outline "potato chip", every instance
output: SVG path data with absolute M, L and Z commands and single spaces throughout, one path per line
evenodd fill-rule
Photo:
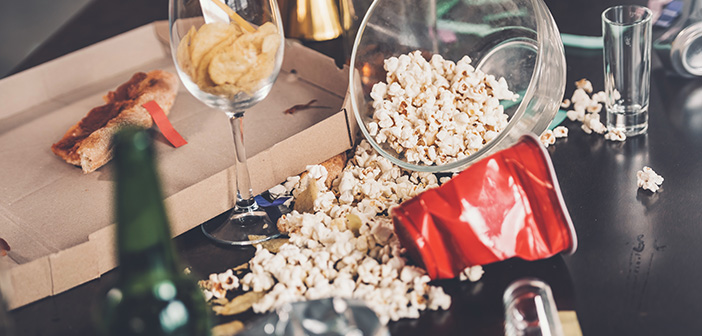
M 222 22 L 215 22 L 202 25 L 192 39 L 190 46 L 190 56 L 193 64 L 198 65 L 203 57 L 207 53 L 224 40 L 232 36 L 238 36 L 240 30 L 237 26 Z
M 321 165 L 326 169 L 328 173 L 325 182 L 326 186 L 331 189 L 333 181 L 341 174 L 343 170 L 346 165 L 347 157 L 347 152 L 343 152 L 339 154 L 322 162 Z
M 236 84 L 238 79 L 247 72 L 253 69 L 257 71 L 259 70 L 254 68 L 259 54 L 252 42 L 255 38 L 256 33 L 251 34 L 245 34 L 239 37 L 232 45 L 228 52 L 219 53 L 214 56 L 209 66 L 209 75 L 213 82 L 219 85 L 228 84 Z
M 280 36 L 275 25 L 270 22 L 265 23 L 253 32 L 249 31 L 244 32 L 241 27 L 234 23 L 216 22 L 202 25 L 197 31 L 193 27 L 183 38 L 178 46 L 176 58 L 182 70 L 190 76 L 193 82 L 199 86 L 201 90 L 216 95 L 232 98 L 240 92 L 251 94 L 262 86 L 266 78 L 270 76 L 275 66 L 275 56 L 280 44 Z
M 232 35 L 224 40 L 207 52 L 196 66 L 195 76 L 191 79 L 204 91 L 211 92 L 211 88 L 217 85 L 211 80 L 208 70 L 210 64 L 213 57 L 219 54 L 226 53 L 231 44 L 238 38 L 238 35 Z
M 264 249 L 266 249 L 272 253 L 277 253 L 280 251 L 280 247 L 285 244 L 289 242 L 289 238 L 277 238 L 269 240 L 259 243 Z
M 342 232 L 347 230 L 346 220 L 342 218 L 336 218 L 332 219 L 332 220 L 329 225 L 330 230 L 331 229 L 337 229 L 337 230 Z
M 229 301 L 229 300 L 223 297 L 224 298 L 214 298 L 209 301 L 208 302 L 213 305 L 225 305 L 230 302 Z
M 278 34 L 277 33 L 277 27 L 271 22 L 266 22 L 258 28 L 258 32 L 264 35 Z
M 273 59 L 266 59 L 262 57 L 259 57 L 256 62 L 256 64 L 251 68 L 256 70 L 254 71 L 248 71 L 237 80 L 237 85 L 247 92 L 252 92 L 259 88 L 261 83 L 272 73 L 274 67 L 274 63 Z
M 181 40 L 177 48 L 176 54 L 176 58 L 181 69 L 183 71 L 189 76 L 193 76 L 194 67 L 190 55 L 190 46 L 192 42 L 192 37 L 196 32 L 195 26 L 191 26 L 189 30 L 185 36 Z
M 265 239 L 269 236 L 265 235 L 249 235 L 247 236 L 249 240 L 250 241 L 258 241 L 264 239 Z
M 219 85 L 235 85 L 241 90 L 249 94 L 255 91 L 273 71 L 275 64 L 275 55 L 280 44 L 280 37 L 277 33 L 277 28 L 271 23 L 266 23 L 253 33 L 246 33 L 239 37 L 232 45 L 231 53 L 216 55 L 210 64 L 209 73 L 213 82 Z
M 253 305 L 255 303 L 263 297 L 266 294 L 262 292 L 252 292 L 254 291 L 245 293 L 234 298 L 226 304 L 221 306 L 213 306 L 212 308 L 214 312 L 218 315 L 224 315 L 226 316 L 239 314 L 244 312 L 250 309 Z
M 316 183 L 316 180 L 310 178 L 307 188 L 300 193 L 296 198 L 295 202 L 294 209 L 300 213 L 309 212 L 313 212 L 314 208 L 314 203 L 319 193 L 319 188 Z
M 262 54 L 269 54 L 265 56 L 267 57 L 274 56 L 277 51 L 278 47 L 280 44 L 280 36 L 274 33 L 275 34 L 270 34 L 264 37 L 261 44 L 261 50 Z
M 348 229 L 353 232 L 356 237 L 360 236 L 360 229 L 363 224 L 362 220 L 356 215 L 350 213 L 346 215 L 346 224 Z
M 241 321 L 235 320 L 228 323 L 221 324 L 216 326 L 211 329 L 212 336 L 229 336 L 234 335 L 238 333 L 244 329 L 244 325 Z

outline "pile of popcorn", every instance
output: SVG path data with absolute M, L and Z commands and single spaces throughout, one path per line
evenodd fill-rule
M 259 246 L 249 265 L 251 272 L 238 279 L 230 270 L 222 274 L 211 274 L 207 288 L 224 288 L 267 293 L 252 308 L 257 313 L 267 312 L 289 302 L 335 296 L 362 300 L 377 313 L 382 323 L 403 318 L 417 318 L 422 310 L 448 309 L 452 300 L 440 287 L 429 285 L 430 279 L 424 270 L 408 263 L 393 228 L 392 219 L 386 214 L 389 208 L 426 190 L 439 186 L 436 176 L 430 173 L 410 172 L 404 171 L 376 153 L 366 141 L 357 146 L 355 154 L 329 189 L 324 182 L 327 178 L 327 170 L 321 165 L 309 166 L 306 174 L 289 178 L 282 186 L 271 189 L 272 193 L 287 192 L 297 197 L 314 183 L 319 191 L 315 197 L 313 212 L 305 213 L 294 211 L 283 216 L 277 224 L 280 230 L 289 234 L 290 240 L 275 254 Z M 482 267 L 475 266 L 465 270 L 460 279 L 478 281 L 482 275 Z M 224 297 L 226 290 L 215 293 L 211 290 L 204 290 L 207 297 Z
M 378 144 L 386 143 L 410 163 L 444 164 L 461 159 L 476 152 L 486 143 L 496 137 L 508 125 L 508 116 L 499 100 L 516 100 L 518 95 L 510 91 L 504 78 L 497 79 L 474 68 L 471 64 L 471 59 L 466 56 L 455 63 L 435 53 L 428 62 L 418 50 L 414 52 L 385 60 L 384 67 L 387 72 L 386 82 L 380 82 L 374 85 L 371 92 L 372 103 L 374 110 L 373 121 L 368 124 L 368 131 Z

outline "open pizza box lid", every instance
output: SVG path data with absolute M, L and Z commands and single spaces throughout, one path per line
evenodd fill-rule
M 168 44 L 167 22 L 157 22 L 131 31 L 5 79 L 0 80 L 0 172 L 0 237 L 7 241 L 12 250 L 2 260 L 1 270 L 9 276 L 11 288 L 6 294 L 12 309 L 64 291 L 96 278 L 117 266 L 114 250 L 113 176 L 111 162 L 91 174 L 83 174 L 80 168 L 68 164 L 53 154 L 50 147 L 61 138 L 68 128 L 84 117 L 91 108 L 103 104 L 102 96 L 130 78 L 134 72 L 162 69 L 176 73 Z M 353 115 L 343 108 L 349 70 L 337 68 L 332 59 L 288 40 L 281 73 L 269 96 L 246 113 L 244 132 L 254 192 L 259 193 L 304 170 L 307 165 L 319 163 L 352 147 L 357 129 Z M 168 118 L 189 144 L 174 149 L 155 128 L 158 164 L 173 234 L 178 235 L 228 210 L 234 203 L 232 197 L 235 186 L 234 147 L 229 123 L 224 113 L 208 107 L 196 99 L 182 86 Z M 285 109 L 314 100 L 316 105 L 325 107 L 284 114 Z

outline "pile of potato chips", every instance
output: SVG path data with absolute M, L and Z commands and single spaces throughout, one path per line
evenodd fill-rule
M 275 25 L 270 22 L 264 24 L 252 31 L 245 30 L 234 23 L 215 22 L 204 24 L 198 29 L 192 27 L 179 43 L 176 58 L 181 69 L 190 76 L 191 80 L 198 85 L 201 90 L 213 94 L 231 98 L 240 92 L 251 94 L 264 85 L 274 69 L 276 53 L 280 45 L 281 38 Z

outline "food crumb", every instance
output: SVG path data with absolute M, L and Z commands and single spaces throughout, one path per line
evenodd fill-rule
M 484 273 L 484 271 L 481 265 L 476 265 L 474 266 L 468 267 L 462 271 L 459 275 L 460 282 L 461 281 L 465 281 L 467 280 L 471 282 L 475 282 L 479 281 Z
M 647 166 L 644 166 L 643 169 L 637 172 L 637 187 L 648 190 L 655 193 L 660 187 L 664 180 L 664 178 L 656 173 L 653 169 Z
M 552 130 L 547 130 L 543 132 L 539 138 L 539 139 L 544 147 L 548 147 L 550 145 L 554 144 L 556 138 Z
M 569 108 L 571 104 L 571 103 L 570 99 L 567 98 L 563 100 L 561 104 L 561 108 Z
M 626 140 L 626 136 L 624 132 L 618 129 L 610 129 L 604 136 L 606 140 L 615 141 L 624 141 Z
M 558 126 L 553 129 L 553 133 L 556 139 L 557 138 L 564 138 L 568 136 L 568 128 L 564 126 Z

